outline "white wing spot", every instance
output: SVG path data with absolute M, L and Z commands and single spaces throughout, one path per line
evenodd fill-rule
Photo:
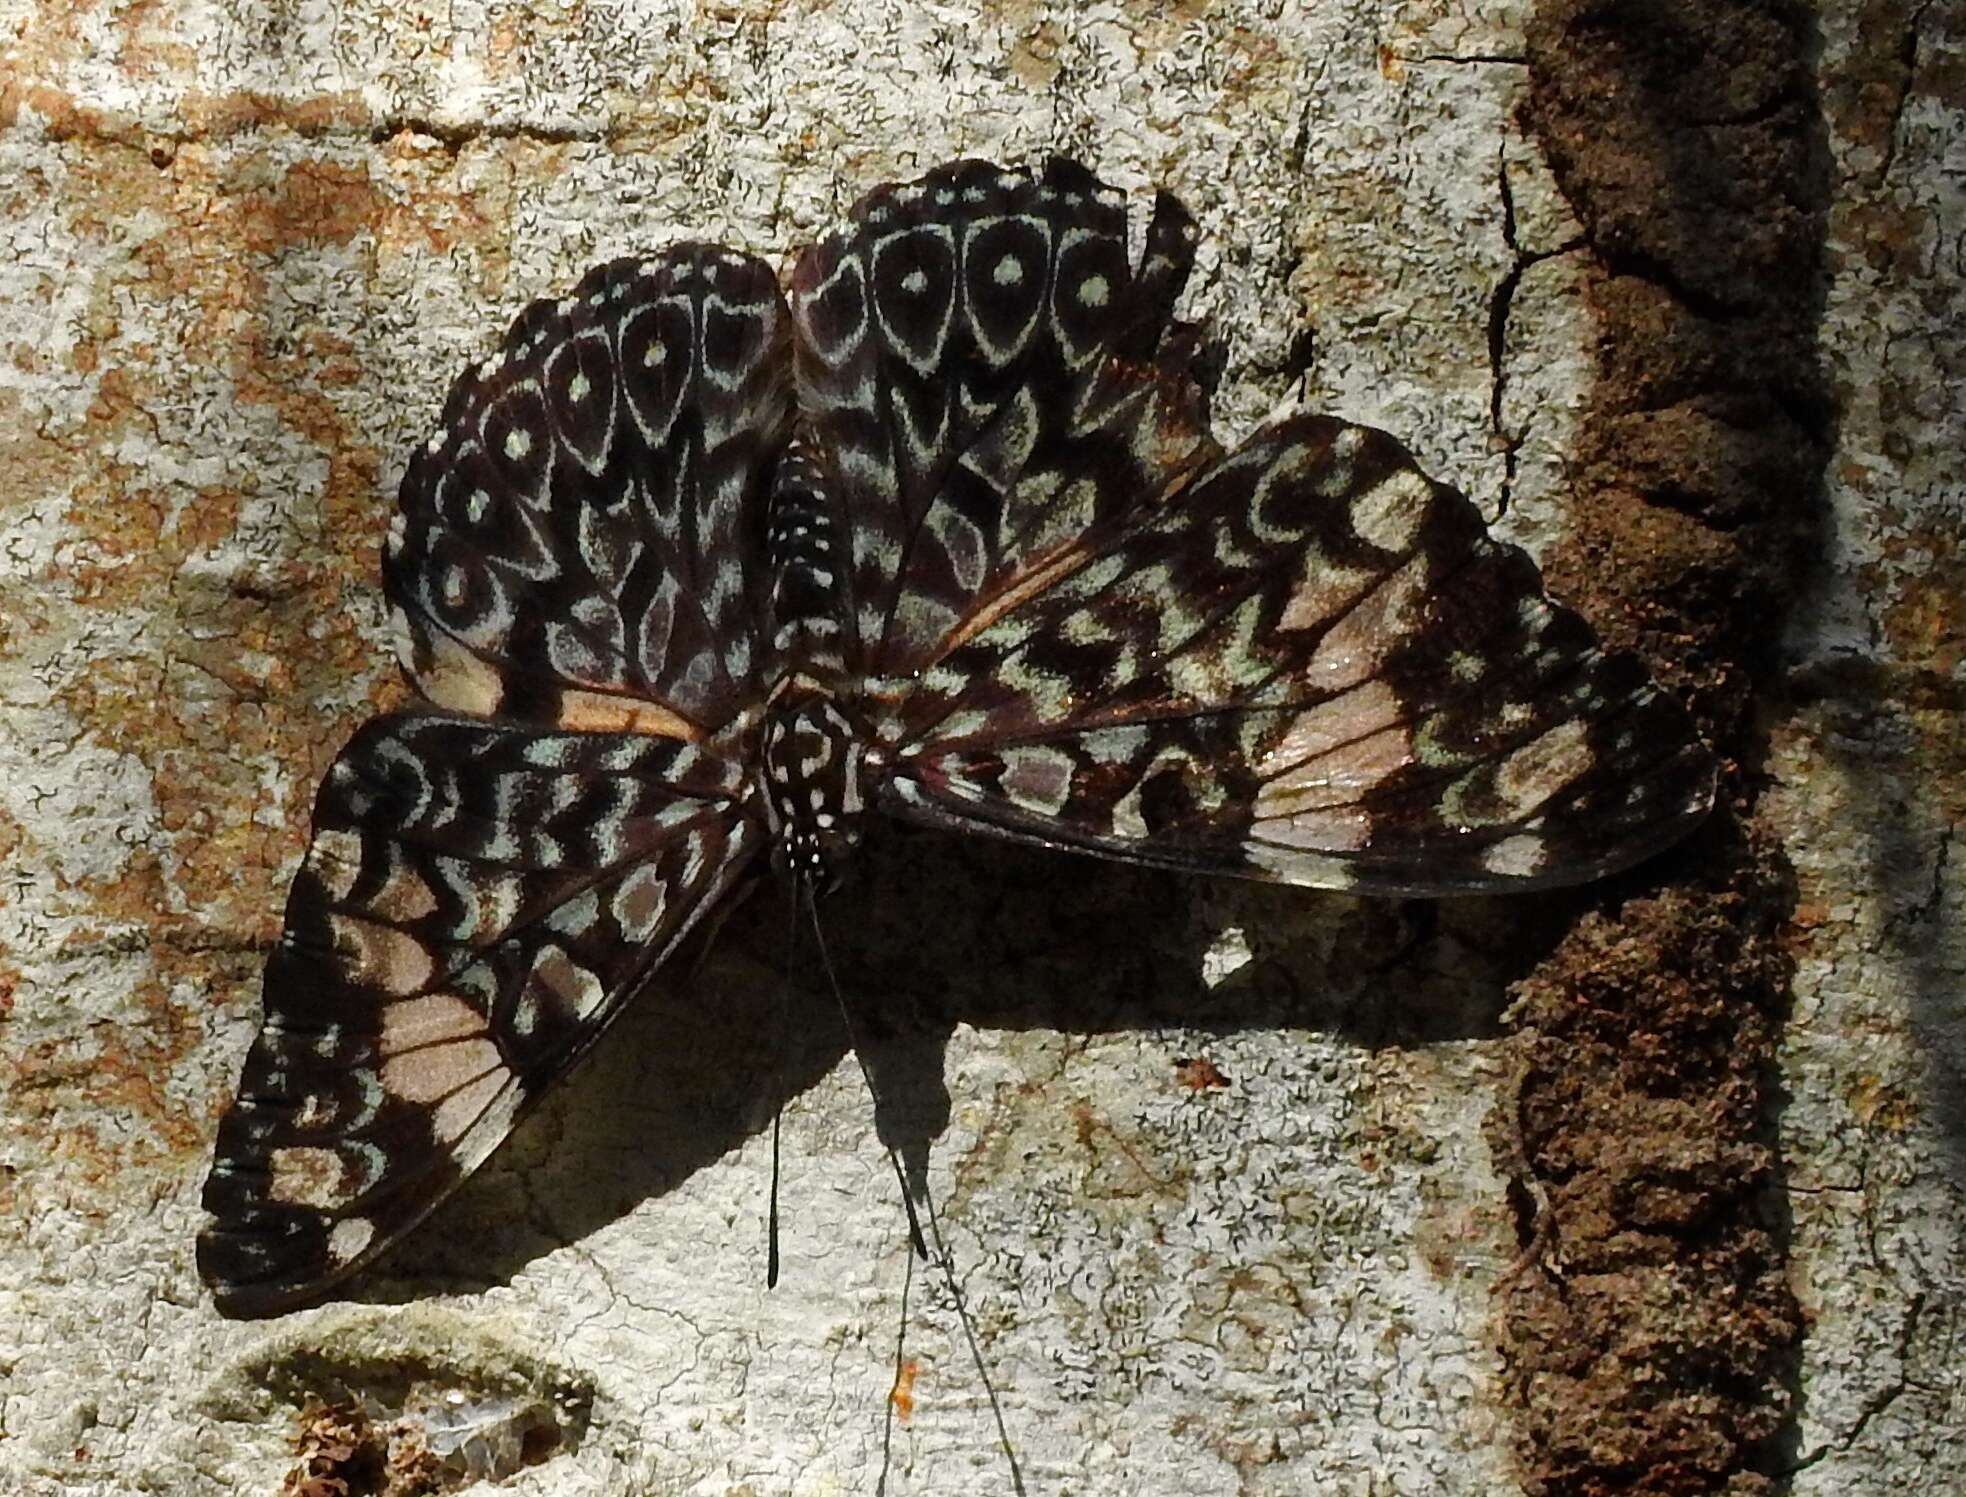
M 1004 790 L 1016 804 L 1044 815 L 1057 816 L 1070 798 L 1077 765 L 1068 753 L 1040 744 L 1007 751 L 1001 783 Z
M 383 1005 L 375 1052 L 386 1059 L 433 1045 L 476 1039 L 487 1031 L 486 1019 L 470 1002 L 452 992 L 437 991 Z
M 420 990 L 432 977 L 433 964 L 427 949 L 414 937 L 375 922 L 336 914 L 329 917 L 329 931 L 339 973 L 353 983 L 375 988 L 390 996 L 404 996 Z
M 329 829 L 318 832 L 306 858 L 308 869 L 320 882 L 332 901 L 339 903 L 347 900 L 359 878 L 362 864 L 362 842 L 356 833 L 340 829 Z
M 1109 298 L 1109 284 L 1103 275 L 1094 274 L 1087 277 L 1080 283 L 1077 292 L 1078 299 L 1082 305 L 1092 308 L 1105 307 Z
M 432 1135 L 442 1144 L 459 1139 L 487 1113 L 500 1093 L 512 1080 L 511 1073 L 502 1069 L 484 1075 L 460 1088 L 440 1101 L 429 1117 Z M 492 1130 L 492 1142 L 502 1137 L 510 1124 L 509 1118 Z
M 467 1087 L 488 1079 L 500 1082 L 510 1075 L 493 1040 L 481 1038 L 437 1044 L 393 1056 L 382 1062 L 381 1073 L 382 1084 L 393 1098 L 413 1104 L 438 1102 Z
M 366 1217 L 350 1217 L 337 1222 L 330 1232 L 329 1252 L 337 1263 L 346 1263 L 361 1255 L 375 1235 L 375 1224 Z
M 268 1157 L 268 1196 L 276 1202 L 318 1209 L 328 1209 L 340 1199 L 343 1189 L 343 1170 L 341 1158 L 332 1149 L 310 1146 L 275 1148 Z
M 998 260 L 992 275 L 993 282 L 1000 286 L 1013 286 L 1022 282 L 1025 268 L 1015 255 L 1007 254 Z
M 1486 872 L 1505 877 L 1527 877 L 1537 872 L 1545 861 L 1545 844 L 1539 836 L 1520 834 L 1505 839 L 1486 850 L 1478 860 Z
M 584 373 L 576 373 L 568 384 L 567 390 L 569 399 L 576 403 L 584 400 L 591 391 L 591 385 Z
M 583 1020 L 597 1008 L 606 995 L 606 991 L 596 974 L 574 961 L 561 947 L 548 944 L 535 955 L 527 991 L 536 999 L 550 994 L 562 1020 L 568 1014 Z
M 515 428 L 507 434 L 504 444 L 504 449 L 507 457 L 515 461 L 523 460 L 531 451 L 532 443 L 530 434 L 523 429 Z
M 902 278 L 901 285 L 902 289 L 913 295 L 920 295 L 927 288 L 927 279 L 925 273 L 919 269 L 914 269 Z
M 1495 783 L 1496 794 L 1517 814 L 1526 813 L 1590 770 L 1595 758 L 1588 744 L 1588 731 L 1583 722 L 1574 720 L 1562 723 L 1505 757 L 1496 768 Z
M 1397 471 L 1353 500 L 1351 519 L 1354 531 L 1371 545 L 1387 551 L 1403 554 L 1412 548 L 1431 506 L 1431 486 L 1417 470 L 1408 467 Z
M 612 912 L 624 938 L 633 942 L 646 942 L 653 938 L 666 909 L 667 885 L 654 865 L 645 864 L 631 871 L 615 892 L 611 904 Z

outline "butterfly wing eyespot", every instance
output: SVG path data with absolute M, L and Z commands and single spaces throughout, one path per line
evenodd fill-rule
M 576 1060 L 763 847 L 758 827 L 731 812 L 738 773 L 691 746 L 647 735 L 548 733 L 418 712 L 379 719 L 360 731 L 330 770 L 315 805 L 315 836 L 290 893 L 283 938 L 266 966 L 263 1025 L 245 1063 L 238 1099 L 222 1123 L 203 1202 L 216 1220 L 199 1242 L 200 1269 L 229 1313 L 265 1315 L 315 1297 L 398 1240 L 489 1155 L 532 1101 Z
M 765 487 L 793 415 L 788 318 L 774 275 L 761 261 L 713 246 L 685 243 L 648 259 L 617 260 L 592 269 L 566 297 L 533 304 L 514 323 L 498 353 L 457 379 L 438 433 L 410 462 L 383 567 L 405 669 L 428 701 L 451 710 L 561 726 L 629 727 L 695 738 L 729 720 L 752 696 L 767 571 L 760 555 Z
M 965 160 L 939 168 L 917 182 L 879 187 L 854 206 L 848 224 L 803 255 L 793 275 L 791 304 L 801 400 L 829 486 L 836 532 L 848 538 L 843 654 L 850 681 L 901 680 L 945 654 L 956 637 L 1012 606 L 1031 577 L 1072 567 L 1087 546 L 1135 509 L 1153 505 L 1214 454 L 1184 340 L 1169 336 L 1175 301 L 1193 260 L 1193 222 L 1172 197 L 1161 198 L 1139 267 L 1128 262 L 1124 200 L 1077 164 L 1055 159 L 1036 173 Z
M 1715 767 L 1687 715 L 1630 656 L 1604 653 L 1581 618 L 1551 601 L 1524 553 L 1490 538 L 1466 498 L 1424 476 L 1392 437 L 1325 417 L 1299 416 L 1263 430 L 1194 480 L 1178 504 L 1151 509 L 1073 572 L 953 649 L 898 709 L 902 748 L 883 803 L 901 817 L 1153 863 L 1364 892 L 1432 895 L 1580 883 L 1636 862 L 1684 835 L 1711 806 Z

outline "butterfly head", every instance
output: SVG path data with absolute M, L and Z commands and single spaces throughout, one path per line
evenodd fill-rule
M 865 740 L 829 694 L 816 690 L 781 698 L 764 731 L 760 770 L 761 790 L 772 837 L 772 863 L 779 876 L 808 879 L 818 888 L 830 889 L 837 884 L 841 868 L 860 843 L 865 810 L 862 782 L 867 770 Z

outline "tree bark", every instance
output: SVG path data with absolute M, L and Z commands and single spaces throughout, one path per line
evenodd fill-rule
M 791 1050 L 778 1047 L 785 907 L 767 895 L 735 913 L 701 970 L 664 981 L 476 1178 L 335 1303 L 263 1324 L 221 1319 L 194 1273 L 198 1195 L 321 772 L 364 716 L 405 696 L 385 649 L 378 562 L 395 486 L 460 367 L 590 263 L 692 237 L 788 260 L 868 188 L 954 157 L 1073 154 L 1128 190 L 1173 189 L 1203 226 L 1187 307 L 1220 349 L 1219 438 L 1296 402 L 1391 430 L 1542 561 L 1555 589 L 1684 693 L 1727 762 L 1722 809 L 1690 844 L 1609 884 L 1559 897 L 1428 904 L 1217 884 L 928 836 L 884 836 L 822 913 L 893 1139 L 922 1177 L 1029 1492 L 1920 1493 L 1966 1465 L 1966 885 L 1953 842 L 1965 812 L 1966 318 L 1966 35 L 1946 5 L 1544 0 L 1534 6 L 729 4 L 356 6 L 16 0 L 0 86 L 0 1134 L 0 1488 L 28 1493 L 434 1491 L 489 1473 L 539 1493 L 1011 1490 L 1011 1476 L 948 1279 L 909 1260 L 898 1194 L 830 992 L 797 984 Z M 783 1280 L 764 1289 L 772 1101 L 783 1092 Z

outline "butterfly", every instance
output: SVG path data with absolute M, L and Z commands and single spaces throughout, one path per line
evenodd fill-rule
M 768 869 L 809 897 L 832 881 L 874 816 L 1150 865 L 1376 894 L 1437 895 L 1574 885 L 1638 862 L 1686 834 L 1710 808 L 1716 770 L 1686 711 L 1630 655 L 1604 652 L 1581 618 L 1547 598 L 1534 565 L 1384 432 L 1305 412 L 1270 422 L 1229 452 L 1214 442 L 1195 366 L 1201 334 L 1174 314 L 1196 252 L 1196 220 L 1164 191 L 1131 258 L 1125 197 L 1070 160 L 1029 170 L 966 159 L 873 191 L 781 281 L 760 259 L 701 242 L 597 266 L 567 295 L 521 312 L 497 353 L 456 380 L 436 432 L 410 462 L 384 548 L 384 582 L 402 667 L 424 702 L 363 725 L 327 772 L 263 985 L 264 1018 L 216 1140 L 198 1266 L 227 1313 L 267 1315 L 313 1300 L 404 1236 L 482 1162 L 631 1000 L 673 977 L 669 959 Z

